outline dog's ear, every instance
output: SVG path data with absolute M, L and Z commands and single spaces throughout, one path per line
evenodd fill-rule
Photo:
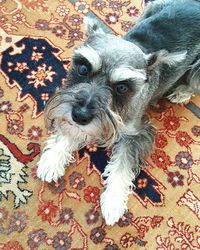
M 95 33 L 105 34 L 104 30 L 100 27 L 100 23 L 95 19 L 94 18 L 84 17 L 84 24 L 86 35 L 88 35 L 88 36 Z
M 147 55 L 147 57 L 146 57 L 148 69 L 151 70 L 158 66 L 162 64 L 166 64 L 170 66 L 176 65 L 178 63 L 182 62 L 186 57 L 187 51 L 183 51 L 170 53 L 168 51 L 164 50 L 160 50 L 160 51 Z

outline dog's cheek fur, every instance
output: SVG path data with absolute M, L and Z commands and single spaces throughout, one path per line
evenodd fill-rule
M 133 93 L 130 93 L 126 95 L 120 96 L 114 93 L 113 92 L 113 97 L 111 106 L 112 110 L 118 114 L 122 119 L 125 122 L 129 116 L 129 113 L 131 106 L 132 99 L 134 95 Z

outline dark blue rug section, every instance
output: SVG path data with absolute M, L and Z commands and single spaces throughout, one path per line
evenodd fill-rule
M 45 101 L 53 95 L 57 87 L 61 86 L 62 81 L 66 76 L 67 72 L 63 65 L 63 62 L 58 59 L 56 55 L 59 54 L 60 50 L 54 47 L 48 42 L 44 39 L 24 38 L 15 44 L 19 51 L 15 51 L 12 46 L 6 50 L 2 54 L 2 61 L 1 68 L 2 70 L 8 78 L 9 83 L 11 87 L 17 84 L 21 91 L 19 96 L 21 99 L 28 95 L 36 102 L 36 116 L 44 109 Z
M 159 184 L 152 176 L 151 177 L 147 171 L 141 170 L 140 174 L 133 182 L 135 187 L 133 190 L 138 197 L 142 200 L 144 201 L 148 199 L 149 200 L 154 204 L 161 204 L 162 202 L 162 196 L 160 192 L 159 191 Z M 98 148 L 96 152 L 91 152 L 86 148 L 84 148 L 79 151 L 79 156 L 81 159 L 84 155 L 84 152 L 88 154 L 90 158 L 90 168 L 92 169 L 94 165 L 95 165 L 98 170 L 102 173 L 103 173 L 106 165 L 109 160 L 109 158 L 104 148 Z

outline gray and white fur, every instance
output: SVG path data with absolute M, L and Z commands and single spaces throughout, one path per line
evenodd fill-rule
M 153 145 L 155 130 L 151 123 L 144 118 L 147 107 L 156 100 L 165 95 L 173 102 L 187 102 L 193 94 L 200 94 L 200 2 L 193 0 L 157 0 L 148 4 L 143 15 L 134 27 L 122 38 L 104 32 L 98 23 L 91 19 L 85 19 L 87 38 L 86 42 L 74 50 L 71 68 L 68 73 L 66 84 L 50 99 L 45 108 L 45 117 L 47 128 L 54 133 L 48 141 L 38 165 L 37 176 L 47 182 L 56 181 L 64 175 L 65 167 L 74 161 L 73 152 L 90 143 L 96 143 L 100 146 L 113 147 L 112 154 L 103 174 L 105 178 L 105 190 L 101 196 L 101 206 L 102 214 L 107 225 L 113 225 L 123 215 L 127 208 L 128 195 L 133 185 L 133 180 L 139 173 L 145 155 L 149 152 Z

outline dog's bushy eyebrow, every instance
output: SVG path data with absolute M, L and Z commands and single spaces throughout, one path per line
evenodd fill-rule
M 87 45 L 88 46 L 82 46 L 74 50 L 73 56 L 74 60 L 76 58 L 84 58 L 89 62 L 91 66 L 93 71 L 96 72 L 101 69 L 102 64 L 102 60 L 98 53 L 91 47 Z
M 141 81 L 142 82 L 146 80 L 146 74 L 144 70 L 141 70 L 128 67 L 124 66 L 125 67 L 120 67 L 115 69 L 110 72 L 110 81 L 114 83 L 114 82 L 118 82 L 128 80 L 136 80 L 137 82 Z
M 87 58 L 86 58 L 81 55 L 74 55 L 73 58 L 73 64 L 77 66 L 77 65 L 84 64 L 88 67 L 89 67 L 90 71 L 92 70 L 92 66 L 90 62 L 89 62 Z

